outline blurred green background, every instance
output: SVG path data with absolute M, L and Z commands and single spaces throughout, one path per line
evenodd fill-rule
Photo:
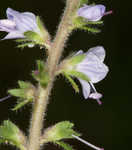
M 106 48 L 106 57 L 105 62 L 109 67 L 110 70 L 108 76 L 101 82 L 95 85 L 97 90 L 103 93 L 104 97 L 102 99 L 104 105 L 100 106 L 93 100 L 84 100 L 82 93 L 76 94 L 68 82 L 62 77 L 58 77 L 55 83 L 50 100 L 50 105 L 49 103 L 45 124 L 46 127 L 60 121 L 67 120 L 71 121 L 75 123 L 75 129 L 82 133 L 82 137 L 88 141 L 98 146 L 103 147 L 108 150 L 116 149 L 129 149 L 128 143 L 132 137 L 131 126 L 132 121 L 130 121 L 132 111 L 131 88 L 131 48 L 131 35 L 130 33 L 132 24 L 131 17 L 131 11 L 132 7 L 131 4 L 117 0 L 108 0 L 110 1 L 102 0 L 96 0 L 95 2 L 106 5 L 107 10 L 113 10 L 113 14 L 103 18 L 104 22 L 104 26 L 100 27 L 103 31 L 98 34 L 88 34 L 82 31 L 78 31 L 73 33 L 67 43 L 63 58 L 72 52 L 82 49 L 86 51 L 91 47 L 102 45 Z M 32 81 L 31 72 L 35 67 L 35 60 L 45 57 L 45 51 L 37 48 L 30 49 L 26 48 L 22 50 L 16 48 L 16 43 L 11 40 L 0 42 L 0 97 L 3 97 L 7 95 L 7 90 L 16 87 L 18 80 L 28 80 Z M 41 17 L 52 36 L 54 36 L 65 5 L 64 0 L 16 0 L 1 0 L 0 5 L 0 18 L 6 18 L 5 10 L 9 7 L 22 12 L 26 11 L 30 11 Z M 28 134 L 29 121 L 31 109 L 30 105 L 24 108 L 16 113 L 11 111 L 11 109 L 16 102 L 16 98 L 12 97 L 10 99 L 0 103 L 0 123 L 4 120 L 9 119 L 18 125 L 24 131 Z M 92 149 L 76 140 L 70 140 L 69 143 L 73 144 L 74 148 L 78 150 L 82 149 L 85 150 L 90 150 Z M 15 148 L 3 145 L 0 146 L 0 150 L 12 150 Z M 45 148 L 52 150 L 59 149 L 52 145 L 47 145 Z M 5 33 L 0 33 L 1 38 L 5 36 Z

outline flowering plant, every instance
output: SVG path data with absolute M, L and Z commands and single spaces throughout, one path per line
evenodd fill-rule
M 105 54 L 105 50 L 102 46 L 98 46 L 91 48 L 86 52 L 81 50 L 76 53 L 69 56 L 63 60 L 60 59 L 64 50 L 65 45 L 66 41 L 72 32 L 73 30 L 80 29 L 94 33 L 101 31 L 91 25 L 103 24 L 101 20 L 104 15 L 112 13 L 111 11 L 107 12 L 105 10 L 105 6 L 100 4 L 96 5 L 90 4 L 87 5 L 87 0 L 66 0 L 66 7 L 55 37 L 53 40 L 44 25 L 40 18 L 34 14 L 30 12 L 19 12 L 8 7 L 6 11 L 7 19 L 0 19 L 0 30 L 9 33 L 1 40 L 12 39 L 17 42 L 19 48 L 30 47 L 30 48 L 38 45 L 41 49 L 44 48 L 47 55 L 47 60 L 37 60 L 37 65 L 36 69 L 32 71 L 32 76 L 35 81 L 36 79 L 36 84 L 34 84 L 29 81 L 18 81 L 18 88 L 8 90 L 9 95 L 5 98 L 1 98 L 0 101 L 3 101 L 13 96 L 17 97 L 17 103 L 12 110 L 15 111 L 21 108 L 30 103 L 33 106 L 31 120 L 30 124 L 29 135 L 27 136 L 13 123 L 9 120 L 5 120 L 0 127 L 0 144 L 3 143 L 7 144 L 8 143 L 15 146 L 21 150 L 40 150 L 42 146 L 49 142 L 60 146 L 66 150 L 72 150 L 71 146 L 63 141 L 65 139 L 76 139 L 97 150 L 101 150 L 104 148 L 100 148 L 80 138 L 81 134 L 73 129 L 74 124 L 68 121 L 62 121 L 55 124 L 47 128 L 42 132 L 44 119 L 49 98 L 54 81 L 57 76 L 61 74 L 66 77 L 76 92 L 79 92 L 79 87 L 73 79 L 75 77 L 78 79 L 82 87 L 82 91 L 84 99 L 95 99 L 100 105 L 102 104 L 101 100 L 102 94 L 97 92 L 94 86 L 94 84 L 104 79 L 109 71 L 108 67 L 104 64 Z

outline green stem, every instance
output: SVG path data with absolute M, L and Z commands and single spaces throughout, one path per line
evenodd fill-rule
M 56 34 L 55 38 L 52 45 L 50 49 L 48 60 L 47 62 L 48 66 L 48 72 L 50 76 L 50 80 L 47 87 L 45 89 L 41 87 L 39 87 L 37 97 L 35 102 L 33 105 L 33 110 L 31 122 L 29 135 L 29 139 L 28 150 L 39 150 L 40 148 L 40 143 L 41 131 L 43 127 L 43 120 L 45 116 L 46 108 L 48 103 L 49 97 L 49 95 L 53 86 L 53 82 L 55 78 L 56 69 L 63 51 L 65 43 L 71 31 L 72 22 L 73 18 L 73 12 L 75 13 L 79 5 L 80 1 L 81 0 L 67 0 L 67 3 L 65 11 L 61 21 L 59 25 L 58 30 Z

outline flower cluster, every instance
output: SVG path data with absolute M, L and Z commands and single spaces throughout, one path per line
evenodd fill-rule
M 39 60 L 37 62 L 37 70 L 33 71 L 32 74 L 33 78 L 38 82 L 37 86 L 32 85 L 30 82 L 18 81 L 19 87 L 14 89 L 8 90 L 9 95 L 7 97 L 0 99 L 1 102 L 11 97 L 11 95 L 19 98 L 17 105 L 12 110 L 17 110 L 29 103 L 38 102 L 34 104 L 34 110 L 32 118 L 30 132 L 29 141 L 25 141 L 29 139 L 25 137 L 14 124 L 9 121 L 4 122 L 4 123 L 0 128 L 0 143 L 10 143 L 23 150 L 30 149 L 39 149 L 39 146 L 49 142 L 53 142 L 54 144 L 58 144 L 66 150 L 72 149 L 71 145 L 68 145 L 61 141 L 61 140 L 69 138 L 75 138 L 80 141 L 97 150 L 105 150 L 102 148 L 100 148 L 80 138 L 79 139 L 80 134 L 73 130 L 73 124 L 67 121 L 61 122 L 57 124 L 46 129 L 43 135 L 39 133 L 41 133 L 42 125 L 46 107 L 50 89 L 52 84 L 54 80 L 55 75 L 62 74 L 69 80 L 76 92 L 80 92 L 78 86 L 72 78 L 72 77 L 76 77 L 79 81 L 82 87 L 82 92 L 85 99 L 91 98 L 96 100 L 99 105 L 103 103 L 99 100 L 102 98 L 102 94 L 96 91 L 94 84 L 99 82 L 105 78 L 109 70 L 107 66 L 104 64 L 105 54 L 105 50 L 102 46 L 98 46 L 91 48 L 86 52 L 80 50 L 75 54 L 65 59 L 58 64 L 62 49 L 64 48 L 65 38 L 71 31 L 78 28 L 96 33 L 100 30 L 90 27 L 93 25 L 102 23 L 101 19 L 104 16 L 113 12 L 111 11 L 106 12 L 106 7 L 100 4 L 96 5 L 83 5 L 87 1 L 82 0 L 77 2 L 77 7 L 70 7 L 69 11 L 72 11 L 72 15 L 69 17 L 62 16 L 62 20 L 57 33 L 56 40 L 51 41 L 51 37 L 47 30 L 44 26 L 39 17 L 30 12 L 23 12 L 21 13 L 10 8 L 7 8 L 6 12 L 7 16 L 7 19 L 0 19 L 0 30 L 9 33 L 2 39 L 17 39 L 16 42 L 21 43 L 20 48 L 22 48 L 26 46 L 31 47 L 38 44 L 42 48 L 46 47 L 48 57 L 46 62 Z M 19 137 L 18 140 L 18 133 L 21 133 L 24 142 L 22 143 Z M 71 21 L 63 24 L 63 20 L 65 22 L 66 18 L 67 18 Z M 61 31 L 66 26 L 66 32 Z M 82 4 L 83 7 L 79 8 Z M 53 56 L 55 58 L 50 58 Z M 40 124 L 38 125 L 38 120 Z M 75 5 L 76 1 L 74 0 Z M 50 75 L 53 73 L 53 76 Z M 41 137 L 38 135 L 42 135 Z

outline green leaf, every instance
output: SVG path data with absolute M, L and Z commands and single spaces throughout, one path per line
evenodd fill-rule
M 80 136 L 80 134 L 73 130 L 73 128 L 74 124 L 68 121 L 63 121 L 61 122 L 60 122 L 53 126 L 48 128 L 49 129 L 46 129 L 43 137 L 41 143 L 52 142 L 58 141 L 64 139 L 75 138 L 71 135 L 75 134 L 74 135 Z
M 73 70 L 69 70 L 71 71 L 67 71 L 66 73 L 72 76 L 74 76 L 81 79 L 89 82 L 90 80 L 86 75 L 80 72 Z
M 64 75 L 69 81 L 76 92 L 79 93 L 79 87 L 78 86 L 74 81 L 68 74 L 64 73 L 63 72 Z
M 65 150 L 73 150 L 72 146 L 64 142 L 60 141 L 56 141 L 55 143 L 57 144 Z
M 2 126 L 0 126 L 0 143 L 10 143 L 10 144 L 15 146 L 21 149 L 22 150 L 24 150 L 25 149 L 23 145 L 24 144 L 23 142 L 25 141 L 21 140 L 24 138 L 17 126 L 10 121 L 9 120 L 5 120 L 7 121 L 4 121 Z

